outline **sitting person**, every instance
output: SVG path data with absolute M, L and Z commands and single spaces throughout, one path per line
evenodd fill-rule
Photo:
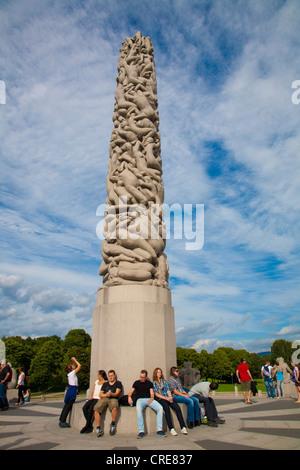
M 85 426 L 81 429 L 80 433 L 89 433 L 93 431 L 94 408 L 100 398 L 100 393 L 103 383 L 107 380 L 107 376 L 105 370 L 98 370 L 98 377 L 94 384 L 91 395 L 90 399 L 86 402 L 82 409 L 86 422 Z
M 131 407 L 133 404 L 133 399 L 132 397 L 135 393 L 136 401 L 136 409 L 139 432 L 137 438 L 139 439 L 143 438 L 145 434 L 144 429 L 144 425 L 143 412 L 144 408 L 148 406 L 156 412 L 157 418 L 157 435 L 164 437 L 167 435 L 163 432 L 163 409 L 161 405 L 154 399 L 154 394 L 153 383 L 149 380 L 147 376 L 148 374 L 146 370 L 142 370 L 140 373 L 140 379 L 134 382 L 131 389 L 128 394 L 128 402 Z
M 97 428 L 97 437 L 101 437 L 103 434 L 103 430 L 100 429 L 100 424 L 101 414 L 108 407 L 111 413 L 112 417 L 112 421 L 110 427 L 110 435 L 114 435 L 116 432 L 116 419 L 118 411 L 119 405 L 118 398 L 121 392 L 123 387 L 121 382 L 117 380 L 115 371 L 111 369 L 108 373 L 108 381 L 103 383 L 102 387 L 100 391 L 100 399 L 94 407 L 94 413 L 95 421 Z
M 172 394 L 173 398 L 176 403 L 183 403 L 187 405 L 187 425 L 191 430 L 194 426 L 198 426 L 201 424 L 200 407 L 199 402 L 197 398 L 193 396 L 189 396 L 187 392 L 183 388 L 183 387 L 179 378 L 179 372 L 177 367 L 172 367 L 170 370 L 170 374 L 169 387 Z
M 199 382 L 190 388 L 189 395 L 191 397 L 196 397 L 199 401 L 199 403 L 204 403 L 207 419 L 207 425 L 214 427 L 218 427 L 218 424 L 222 424 L 226 421 L 220 418 L 219 418 L 215 404 L 214 400 L 210 396 L 209 398 L 210 391 L 218 389 L 218 384 L 214 382 L 210 383 L 211 382 Z
M 179 406 L 173 399 L 168 384 L 164 379 L 162 371 L 160 368 L 156 368 L 153 373 L 153 385 L 155 396 L 157 400 L 162 406 L 164 410 L 168 427 L 172 436 L 178 435 L 174 428 L 171 415 L 170 408 L 174 410 L 177 416 L 181 429 L 181 433 L 187 434 L 187 432 L 181 410 Z

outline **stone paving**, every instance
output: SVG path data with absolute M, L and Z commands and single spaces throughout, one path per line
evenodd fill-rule
M 215 401 L 219 415 L 225 419 L 226 423 L 214 428 L 203 425 L 188 431 L 188 435 L 183 435 L 178 432 L 178 436 L 171 436 L 168 431 L 165 439 L 152 434 L 146 435 L 143 439 L 137 440 L 137 426 L 130 435 L 117 435 L 111 436 L 107 434 L 100 438 L 94 433 L 81 435 L 78 430 L 73 428 L 63 429 L 58 426 L 58 419 L 63 405 L 62 401 L 33 402 L 20 406 L 13 405 L 6 411 L 0 412 L 0 450 L 82 450 L 123 451 L 130 452 L 146 450 L 151 452 L 164 451 L 176 453 L 191 451 L 210 450 L 300 450 L 300 404 L 296 403 L 294 399 L 270 399 L 262 397 L 253 397 L 253 405 L 245 405 L 241 397 L 220 397 L 216 396 Z

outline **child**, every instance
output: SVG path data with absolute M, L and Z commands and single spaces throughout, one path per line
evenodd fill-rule
M 71 426 L 66 422 L 68 414 L 69 414 L 76 399 L 78 388 L 78 379 L 76 374 L 80 371 L 81 366 L 77 360 L 73 357 L 70 359 L 74 362 L 72 364 L 68 364 L 65 368 L 67 374 L 68 380 L 68 387 L 67 391 L 65 395 L 64 404 L 65 402 L 63 409 L 61 413 L 59 422 L 59 426 L 63 428 L 67 428 Z

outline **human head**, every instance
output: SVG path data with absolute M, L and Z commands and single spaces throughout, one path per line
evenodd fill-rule
M 109 370 L 107 376 L 108 374 L 108 379 L 111 383 L 112 382 L 115 380 L 116 376 L 116 374 L 114 370 Z
M 179 370 L 178 372 L 178 367 L 174 366 L 172 368 L 171 366 L 170 372 L 170 376 L 177 377 Z
M 98 376 L 99 374 L 106 382 L 107 380 L 107 376 L 105 371 L 103 370 L 99 370 L 98 372 Z
M 140 376 L 140 380 L 142 381 L 146 381 L 147 379 L 148 374 L 147 370 L 143 369 L 142 371 L 141 369 Z
M 162 373 L 161 374 L 161 379 L 164 380 L 164 378 L 163 373 L 161 368 L 158 367 L 154 369 L 153 376 L 153 381 L 157 381 L 158 379 L 158 374 Z
M 66 374 L 70 373 L 73 369 L 74 371 L 75 366 L 74 368 L 74 363 L 70 363 L 65 366 L 65 370 Z
M 210 384 L 210 390 L 216 390 L 218 387 L 219 386 L 218 383 L 213 382 L 211 383 Z

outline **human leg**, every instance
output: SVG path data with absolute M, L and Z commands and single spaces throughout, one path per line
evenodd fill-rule
M 195 419 L 195 411 L 194 402 L 191 397 L 186 397 L 177 395 L 174 399 L 175 402 L 178 403 L 182 403 L 186 405 L 187 407 L 187 422 L 190 423 L 194 423 Z M 198 410 L 199 408 L 199 403 L 197 399 L 196 398 L 198 405 Z
M 1 384 L 0 382 L 0 396 L 2 403 L 3 408 L 4 410 L 8 409 L 9 406 L 6 394 L 6 388 L 5 384 Z
M 157 431 L 162 431 L 163 429 L 163 409 L 162 405 L 155 400 L 153 400 L 148 406 L 156 412 L 157 418 Z
M 60 426 L 63 427 L 69 427 L 69 426 L 66 422 L 67 417 L 71 410 L 75 401 L 76 400 L 71 400 L 67 402 L 65 402 L 65 403 L 61 413 L 59 421 L 60 421 Z
M 147 404 L 148 399 L 146 398 L 141 398 L 136 401 L 136 409 L 138 426 L 139 432 L 144 432 L 144 426 L 143 411 Z
M 170 431 L 174 426 L 173 425 L 170 409 L 169 403 L 168 401 L 163 399 L 159 399 L 158 401 L 161 405 L 163 408 L 165 415 L 167 423 L 167 425 Z
M 185 427 L 186 426 L 185 423 L 181 410 L 177 402 L 175 401 L 172 402 L 174 403 L 170 403 L 170 408 L 172 408 L 175 412 L 181 429 Z

